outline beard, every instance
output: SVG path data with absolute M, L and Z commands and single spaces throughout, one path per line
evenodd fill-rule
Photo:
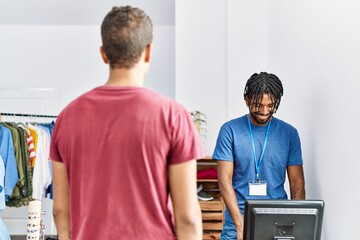
M 250 111 L 250 113 L 252 117 L 252 118 L 257 124 L 262 125 L 266 125 L 270 120 L 273 114 L 274 113 L 270 113 L 267 115 L 263 115 L 258 113 L 254 113 Z

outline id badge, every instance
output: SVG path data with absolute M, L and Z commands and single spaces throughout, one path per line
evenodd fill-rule
M 267 196 L 267 182 L 263 181 L 250 181 L 249 184 L 249 195 L 252 196 Z

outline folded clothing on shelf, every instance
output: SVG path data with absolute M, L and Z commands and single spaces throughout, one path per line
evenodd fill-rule
M 209 169 L 201 170 L 197 172 L 197 179 L 217 179 L 217 170 L 213 168 L 211 168 Z

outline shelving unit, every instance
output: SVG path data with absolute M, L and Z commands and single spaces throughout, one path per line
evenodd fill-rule
M 211 195 L 215 199 L 208 201 L 203 201 L 199 200 L 200 205 L 202 213 L 203 227 L 203 240 L 215 240 L 220 239 L 221 232 L 224 222 L 224 210 L 225 206 L 222 198 L 220 192 L 217 179 L 198 179 L 197 183 L 203 185 L 203 191 Z M 199 171 L 213 168 L 216 169 L 218 163 L 210 158 L 206 158 L 202 159 L 197 159 L 197 171 Z

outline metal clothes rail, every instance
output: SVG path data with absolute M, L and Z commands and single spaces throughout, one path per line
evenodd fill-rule
M 0 111 L 0 117 L 3 116 L 10 116 L 25 117 L 29 117 L 46 118 L 57 118 L 57 116 L 53 115 L 45 115 L 33 114 L 29 114 L 13 113 L 1 113 Z

